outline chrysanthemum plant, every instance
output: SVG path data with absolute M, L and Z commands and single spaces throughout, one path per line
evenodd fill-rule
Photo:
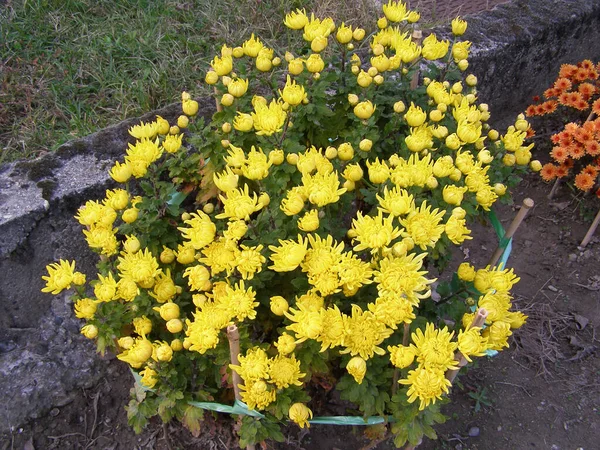
M 595 65 L 591 60 L 584 60 L 575 65 L 563 64 L 560 69 L 558 77 L 551 87 L 543 92 L 543 101 L 538 97 L 534 98 L 534 103 L 526 109 L 526 116 L 552 116 L 554 121 L 546 125 L 554 128 L 555 133 L 551 135 L 552 150 L 550 152 L 551 161 L 545 164 L 541 169 L 541 177 L 548 182 L 556 180 L 549 197 L 553 196 L 560 181 L 572 179 L 577 190 L 585 192 L 593 192 L 600 199 L 600 189 L 598 178 L 600 170 L 600 85 L 599 80 L 600 62 Z M 587 245 L 600 220 L 600 211 L 581 245 Z M 533 129 L 529 129 L 529 135 L 534 135 Z M 520 128 L 527 132 L 525 124 Z
M 109 174 L 124 187 L 107 191 L 105 200 L 87 202 L 76 214 L 90 247 L 100 255 L 97 278 L 88 284 L 68 261 L 49 265 L 45 291 L 57 294 L 75 284 L 74 313 L 86 321 L 81 333 L 97 342 L 99 352 L 109 347 L 141 377 L 128 409 L 129 422 L 138 431 L 156 414 L 166 421 L 176 417 L 197 433 L 207 402 L 232 405 L 238 392 L 237 412 L 243 412 L 239 429 L 240 445 L 250 445 L 268 438 L 283 439 L 280 427 L 290 419 L 302 427 L 310 425 L 315 396 L 320 403 L 334 401 L 350 415 L 367 418 L 377 415 L 394 436 L 396 445 L 417 444 L 423 436 L 436 437 L 432 425 L 445 419 L 439 408 L 461 364 L 506 347 L 511 331 L 525 322 L 523 314 L 511 310 L 511 288 L 518 279 L 508 268 L 461 265 L 456 275 L 446 274 L 432 299 L 432 286 L 452 255 L 452 246 L 471 238 L 469 223 L 488 212 L 530 162 L 531 154 L 517 123 L 502 136 L 486 124 L 490 116 L 487 105 L 477 103 L 476 78 L 465 74 L 470 43 L 460 39 L 468 24 L 458 18 L 452 22 L 453 41 L 439 40 L 432 34 L 421 40 L 412 38 L 420 15 L 396 1 L 384 5 L 378 31 L 366 37 L 364 29 L 306 15 L 303 10 L 288 14 L 284 24 L 304 35 L 306 46 L 281 53 L 267 47 L 254 35 L 237 48 L 224 46 L 204 78 L 213 87 L 218 110 L 209 121 L 196 117 L 200 105 L 185 92 L 177 126 L 160 117 L 129 130 L 135 140 Z M 240 355 L 231 353 L 229 335 L 240 341 Z

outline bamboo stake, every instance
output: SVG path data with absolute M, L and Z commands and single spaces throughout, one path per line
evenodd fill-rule
M 229 343 L 231 362 L 234 365 L 239 365 L 239 357 L 240 347 L 239 343 L 240 337 L 239 332 L 237 326 L 235 324 L 227 326 L 227 336 Z M 232 371 L 232 381 L 234 389 L 234 393 L 236 400 L 241 401 L 241 397 L 239 385 L 242 384 L 241 378 L 234 368 Z M 251 444 L 246 446 L 246 450 L 255 450 L 255 446 Z
M 593 222 L 587 232 L 583 240 L 580 245 L 581 247 L 585 247 L 589 243 L 593 236 L 597 228 L 600 223 L 600 210 L 599 210 Z
M 460 370 L 460 368 L 466 365 L 467 361 L 463 354 L 458 350 L 455 355 L 455 360 L 458 361 L 458 368 L 449 370 L 446 373 L 446 379 L 452 383 Z M 474 318 L 469 328 L 479 328 L 483 326 L 488 315 L 487 309 L 480 308 L 476 313 Z
M 513 220 L 505 234 L 504 238 L 508 239 L 512 238 L 518 228 L 530 210 L 535 204 L 533 200 L 529 198 L 525 198 L 521 208 Z M 488 264 L 490 266 L 495 266 L 502 254 L 504 250 L 503 246 L 498 245 Z
M 218 97 L 218 93 L 216 85 L 214 88 L 215 98 L 216 108 L 217 112 L 221 112 L 223 110 L 223 106 L 222 106 Z
M 412 40 L 418 45 L 420 45 L 422 38 L 422 31 L 417 29 L 413 31 L 412 36 Z M 410 87 L 412 91 L 418 87 L 419 75 L 419 70 L 416 70 L 411 80 Z
M 240 338 L 238 329 L 236 325 L 229 325 L 227 328 L 227 336 L 229 343 L 231 362 L 234 365 L 239 365 L 239 360 L 238 358 L 240 349 L 239 340 Z M 235 369 L 232 369 L 232 381 L 234 389 L 234 394 L 236 399 L 241 401 L 240 389 L 239 386 L 242 382 L 241 378 Z

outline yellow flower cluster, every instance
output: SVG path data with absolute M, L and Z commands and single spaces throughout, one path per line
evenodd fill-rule
M 293 386 L 301 386 L 304 375 L 300 370 L 300 363 L 293 355 L 289 356 L 281 353 L 271 359 L 263 349 L 256 347 L 247 351 L 246 355 L 239 357 L 239 365 L 230 365 L 231 369 L 236 371 L 245 383 L 240 385 L 242 398 L 249 408 L 263 410 L 276 400 L 278 391 Z
M 128 189 L 109 190 L 102 201 L 89 201 L 76 213 L 89 246 L 102 255 L 102 266 L 86 297 L 80 288 L 74 304 L 76 316 L 89 322 L 81 330 L 86 337 L 104 342 L 116 338 L 118 358 L 139 371 L 145 387 L 163 386 L 170 375 L 193 360 L 208 364 L 221 360 L 226 348 L 223 330 L 234 323 L 240 328 L 245 352 L 231 368 L 242 378 L 241 397 L 250 409 L 266 410 L 283 397 L 290 402 L 313 372 L 310 361 L 317 356 L 340 362 L 357 384 L 378 376 L 368 370 L 374 359 L 388 355 L 394 368 L 407 369 L 399 383 L 407 386 L 408 401 L 423 410 L 447 393 L 450 385 L 445 372 L 456 369 L 458 351 L 468 360 L 505 347 L 512 330 L 522 325 L 527 317 L 512 310 L 510 290 L 518 279 L 511 270 L 489 267 L 478 270 L 466 263 L 458 269 L 458 277 L 482 293 L 475 303 L 489 313 L 483 327 L 471 327 L 473 314 L 468 312 L 455 332 L 423 322 L 423 302 L 430 302 L 434 281 L 426 270 L 451 243 L 459 245 L 471 238 L 467 220 L 489 209 L 508 188 L 498 181 L 499 165 L 528 164 L 532 148 L 523 145 L 525 134 L 513 126 L 502 136 L 489 128 L 487 105 L 477 103 L 474 75 L 456 82 L 426 80 L 423 98 L 407 101 L 376 97 L 372 88 L 390 79 L 408 82 L 419 60 L 442 60 L 465 71 L 471 43 L 455 39 L 466 31 L 466 21 L 452 21 L 453 43 L 430 35 L 420 44 L 409 31 L 420 15 L 399 1 L 388 1 L 369 45 L 369 59 L 354 52 L 354 43 L 365 39 L 365 30 L 296 10 L 285 17 L 285 26 L 300 31 L 311 49 L 301 57 L 288 52 L 281 58 L 254 35 L 237 47 L 222 46 L 204 81 L 214 87 L 218 112 L 195 145 L 201 149 L 186 148 L 182 129 L 193 125 L 200 106 L 186 91 L 182 95 L 182 114 L 174 125 L 163 118 L 133 126 L 125 159 L 111 167 L 110 176 L 120 184 L 147 177 L 156 193 L 134 198 Z M 55 294 L 86 281 L 70 261 L 49 265 L 43 291 Z M 329 39 L 336 39 L 345 55 L 336 76 L 344 77 L 343 95 L 331 96 L 329 68 L 339 61 L 327 59 Z M 302 427 L 307 426 L 313 412 L 302 402 L 289 406 L 288 417 Z M 261 90 L 254 74 L 273 71 L 272 97 Z M 393 345 L 402 329 L 407 334 L 411 323 L 414 331 L 410 345 Z M 176 187 L 163 194 L 166 176 Z

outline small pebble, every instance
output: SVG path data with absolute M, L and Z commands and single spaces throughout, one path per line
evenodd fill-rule
M 497 429 L 498 432 L 501 432 L 502 430 L 502 426 L 498 426 Z
M 50 414 L 52 417 L 56 417 L 60 412 L 61 411 L 57 408 L 53 408 L 50 412 Z
M 480 431 L 479 427 L 471 427 L 468 432 L 468 435 L 471 437 L 475 437 L 479 436 L 480 432 Z
M 578 257 L 575 253 L 570 253 L 568 257 L 569 261 L 573 261 L 572 262 L 576 261 Z
M 549 290 L 553 292 L 558 292 L 558 289 L 552 285 L 548 285 L 547 288 Z

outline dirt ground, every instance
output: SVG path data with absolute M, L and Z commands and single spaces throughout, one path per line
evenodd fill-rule
M 596 331 L 600 326 L 600 231 L 586 249 L 577 248 L 598 205 L 597 199 L 575 197 L 568 186 L 562 186 L 553 200 L 545 198 L 550 188 L 532 173 L 521 184 L 514 196 L 516 206 L 526 197 L 532 197 L 536 203 L 516 235 L 509 264 L 522 279 L 514 288 L 515 304 L 529 315 L 528 323 L 514 334 L 510 348 L 490 360 L 481 359 L 477 365 L 460 377 L 451 394 L 451 402 L 443 408 L 450 421 L 438 427 L 439 440 L 424 442 L 418 449 L 551 449 L 556 450 L 595 449 L 600 428 L 600 359 L 596 357 L 600 346 Z M 74 401 L 0 438 L 0 449 L 125 449 L 227 449 L 236 447 L 230 421 L 209 419 L 204 424 L 202 436 L 195 438 L 175 422 L 163 426 L 157 419 L 139 437 L 128 427 L 125 410 L 133 380 L 126 367 L 115 359 L 107 359 L 104 378 L 92 389 L 81 392 Z M 357 450 L 369 445 L 361 427 L 313 426 L 308 434 L 290 426 L 288 442 L 277 448 Z M 472 234 L 477 237 L 461 250 L 477 266 L 485 265 L 497 242 L 491 227 L 477 225 Z M 501 206 L 497 212 L 506 228 L 516 212 L 515 206 Z M 393 449 L 392 442 L 382 442 L 375 449 Z M 268 442 L 265 448 L 276 448 Z

